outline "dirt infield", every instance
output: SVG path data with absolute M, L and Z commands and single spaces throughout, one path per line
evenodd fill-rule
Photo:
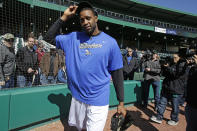
M 155 113 L 153 110 L 153 104 L 149 104 L 148 109 L 140 109 L 142 108 L 135 106 L 133 106 L 125 107 L 132 112 L 134 121 L 133 125 L 126 130 L 129 131 L 185 131 L 186 127 L 186 123 L 184 113 L 184 107 L 180 107 L 179 124 L 176 126 L 171 126 L 167 124 L 167 122 L 170 118 L 170 115 L 171 109 L 168 105 L 164 114 L 164 119 L 161 125 L 150 121 L 149 118 L 150 117 Z M 76 129 L 72 127 L 69 127 L 66 122 L 57 121 L 37 128 L 35 128 L 30 131 L 75 131 Z M 115 108 L 114 110 L 110 110 L 108 116 L 107 121 L 105 126 L 104 131 L 110 131 L 110 124 L 112 115 L 116 112 Z

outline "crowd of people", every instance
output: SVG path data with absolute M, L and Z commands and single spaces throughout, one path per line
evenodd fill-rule
M 43 43 L 37 40 L 32 33 L 29 34 L 27 40 L 26 46 L 19 49 L 16 54 L 15 54 L 13 46 L 14 40 L 14 35 L 9 33 L 8 33 L 3 36 L 4 39 L 0 45 L 1 52 L 0 55 L 0 87 L 1 89 L 5 88 L 22 87 L 30 87 L 34 85 L 38 86 L 39 85 L 43 85 L 61 83 L 67 83 L 65 60 L 64 54 L 62 50 L 58 50 L 54 48 L 50 48 L 50 52 L 45 52 L 43 49 L 44 46 Z
M 144 77 L 143 82 L 143 100 L 142 107 L 147 109 L 150 85 L 152 85 L 154 92 L 155 107 L 154 108 L 157 113 L 149 119 L 158 123 L 162 123 L 163 117 L 168 101 L 171 101 L 172 107 L 171 118 L 168 122 L 169 125 L 177 125 L 178 123 L 179 107 L 186 99 L 187 103 L 186 109 L 187 131 L 197 130 L 195 123 L 197 116 L 197 104 L 195 100 L 196 96 L 195 83 L 197 71 L 197 54 L 195 50 L 189 50 L 194 53 L 188 56 L 180 52 L 173 54 L 172 61 L 166 60 L 163 64 L 161 61 L 157 51 L 153 50 L 153 51 L 148 50 L 139 52 L 128 47 L 126 54 L 122 55 L 115 39 L 106 34 L 98 29 L 97 20 L 98 22 L 98 16 L 91 5 L 85 2 L 81 2 L 78 6 L 71 6 L 65 10 L 61 18 L 54 23 L 47 33 L 44 39 L 48 42 L 56 46 L 58 48 L 51 48 L 49 52 L 43 51 L 43 44 L 38 40 L 36 40 L 33 34 L 28 34 L 27 45 L 24 47 L 20 48 L 16 55 L 13 49 L 14 35 L 8 33 L 4 35 L 4 39 L 0 46 L 0 88 L 5 88 L 22 87 L 36 85 L 43 85 L 61 83 L 67 83 L 72 94 L 72 99 L 68 122 L 72 126 L 76 126 L 80 130 L 86 129 L 91 131 L 96 130 L 103 130 L 107 117 L 109 105 L 109 90 L 110 78 L 112 78 L 119 103 L 117 110 L 118 113 L 126 116 L 127 111 L 124 107 L 124 99 L 123 80 L 133 80 L 135 72 L 143 72 Z M 84 31 L 82 32 L 73 32 L 63 35 L 59 35 L 58 33 L 62 25 L 71 17 L 75 14 L 79 17 L 81 26 Z M 165 76 L 162 84 L 161 94 L 160 92 L 160 82 L 161 76 Z
M 179 120 L 178 116 L 179 114 L 179 105 L 184 106 L 184 102 L 187 101 L 186 112 L 186 119 L 188 123 L 187 131 L 193 131 L 197 129 L 194 123 L 197 117 L 196 113 L 197 113 L 196 107 L 197 105 L 194 99 L 196 98 L 195 95 L 196 91 L 195 86 L 197 78 L 196 76 L 197 72 L 196 73 L 197 65 L 197 50 L 193 49 L 183 48 L 179 50 L 179 52 L 173 54 L 171 59 L 167 58 L 163 61 L 161 61 L 159 55 L 155 50 L 151 51 L 148 50 L 139 57 L 138 55 L 132 55 L 133 50 L 128 47 L 127 52 L 123 58 L 124 64 L 123 70 L 124 72 L 124 78 L 126 81 L 129 77 L 129 80 L 133 80 L 133 76 L 134 72 L 143 71 L 144 79 L 142 83 L 143 90 L 142 97 L 143 98 L 142 105 L 143 108 L 147 108 L 148 103 L 149 89 L 151 84 L 154 92 L 154 96 L 155 108 L 156 114 L 149 119 L 160 124 L 162 123 L 163 117 L 167 104 L 171 102 L 172 111 L 170 117 L 172 118 L 167 123 L 170 125 L 177 125 Z M 160 86 L 160 81 L 162 75 L 164 78 L 162 82 L 162 89 Z

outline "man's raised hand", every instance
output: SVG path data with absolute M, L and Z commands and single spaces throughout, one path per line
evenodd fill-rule
M 79 7 L 77 6 L 73 5 L 75 6 L 70 6 L 65 10 L 63 16 L 62 14 L 61 20 L 65 21 L 72 17 L 74 15 L 75 15 L 77 8 Z

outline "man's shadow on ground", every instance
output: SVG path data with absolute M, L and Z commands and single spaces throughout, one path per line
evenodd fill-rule
M 150 122 L 151 121 L 145 120 L 147 119 L 142 118 L 142 113 L 139 111 L 131 111 L 130 110 L 133 121 L 133 125 L 137 127 L 142 131 L 160 131 L 158 129 L 153 126 Z
M 60 120 L 62 124 L 64 127 L 64 131 L 76 131 L 78 130 L 74 127 L 69 126 L 68 123 L 68 117 L 71 103 L 72 97 L 72 96 L 69 92 L 65 97 L 65 95 L 61 93 L 62 94 L 51 94 L 48 96 L 48 100 L 53 104 L 56 104 L 59 108 L 60 116 Z

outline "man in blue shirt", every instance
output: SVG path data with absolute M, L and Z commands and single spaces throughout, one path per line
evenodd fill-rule
M 127 80 L 129 77 L 129 80 L 133 80 L 135 71 L 137 70 L 138 66 L 139 66 L 138 61 L 135 57 L 132 56 L 133 50 L 130 48 L 128 48 L 128 52 L 123 58 L 123 68 L 124 80 Z
M 65 10 L 61 18 L 54 23 L 54 24 L 49 30 L 46 35 L 45 40 L 51 43 L 56 43 L 56 47 L 61 49 L 65 52 L 68 81 L 68 86 L 71 91 L 72 95 L 72 100 L 70 110 L 68 123 L 72 126 L 76 126 L 80 130 L 85 129 L 89 131 L 99 131 L 103 130 L 107 118 L 109 102 L 110 88 L 110 81 L 111 75 L 114 84 L 119 102 L 117 112 L 121 114 L 126 115 L 126 111 L 124 107 L 123 73 L 122 70 L 123 66 L 121 53 L 116 40 L 98 29 L 97 23 L 98 19 L 98 15 L 90 4 L 86 2 L 82 2 L 77 6 L 71 6 Z M 64 22 L 68 21 L 74 14 L 79 16 L 81 26 L 83 30 L 82 32 L 72 32 L 68 34 L 62 35 L 57 35 Z M 56 38 L 54 42 L 55 36 Z

